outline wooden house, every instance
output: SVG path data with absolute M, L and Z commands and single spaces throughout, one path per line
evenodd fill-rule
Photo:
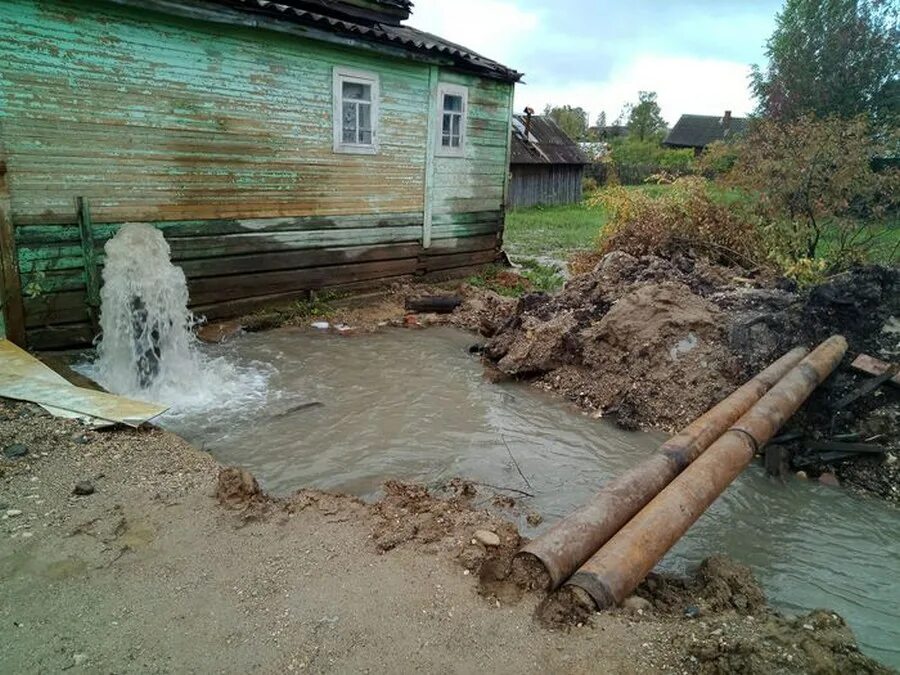
M 582 182 L 585 166 L 590 162 L 578 145 L 549 117 L 527 114 L 514 116 L 513 121 L 508 207 L 517 208 L 539 205 L 558 205 L 576 203 L 582 201 Z
M 406 275 L 453 274 L 495 260 L 499 252 L 507 183 L 513 89 L 520 74 L 465 48 L 404 25 L 412 9 L 410 0 L 4 0 L 0 5 L 0 240 L 2 324 L 10 338 L 41 349 L 89 343 L 95 336 L 104 243 L 126 222 L 149 222 L 163 231 L 188 280 L 193 310 L 212 318 L 241 314 L 258 306 L 326 287 L 352 288 Z
M 707 146 L 715 141 L 728 141 L 746 132 L 749 120 L 745 118 L 734 117 L 729 109 L 721 116 L 698 115 L 688 114 L 682 115 L 663 141 L 663 146 L 679 149 L 689 148 L 694 150 L 695 155 L 701 154 L 703 150 Z

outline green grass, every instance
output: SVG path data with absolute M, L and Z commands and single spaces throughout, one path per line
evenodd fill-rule
M 599 235 L 609 219 L 609 214 L 600 206 L 591 206 L 586 202 L 566 206 L 534 207 L 511 211 L 507 214 L 504 241 L 506 249 L 516 262 L 524 265 L 530 256 L 555 261 L 566 261 L 574 252 L 595 249 Z M 870 259 L 874 262 L 897 265 L 900 260 L 900 224 L 895 217 L 890 223 L 869 223 L 865 228 L 876 235 L 871 246 Z M 753 198 L 745 193 L 714 185 L 709 186 L 711 195 L 723 204 L 730 204 Z M 837 245 L 835 233 L 826 229 L 817 251 L 817 257 L 827 258 Z M 661 196 L 673 188 L 667 185 L 648 184 L 639 186 L 628 186 L 628 190 L 639 190 L 653 197 Z
M 895 221 L 888 223 L 868 223 L 861 233 L 860 240 L 871 241 L 868 245 L 869 258 L 872 262 L 891 265 L 896 265 L 900 260 L 900 222 Z M 837 231 L 832 228 L 825 228 L 816 250 L 816 256 L 826 258 L 833 254 L 839 247 L 839 241 Z
M 469 277 L 466 282 L 476 287 L 488 289 L 507 297 L 519 297 L 528 292 L 542 291 L 547 292 L 554 292 L 562 287 L 564 280 L 557 267 L 543 264 L 532 258 L 524 258 L 517 261 L 521 267 L 517 272 L 524 282 L 509 286 L 508 277 L 504 277 L 503 273 L 509 271 L 504 267 L 492 265 L 483 270 L 480 274 Z
M 513 256 L 544 256 L 563 259 L 572 251 L 592 248 L 602 228 L 606 224 L 607 215 L 602 208 L 590 207 L 583 203 L 563 206 L 543 207 L 534 207 L 512 211 L 507 214 L 504 242 L 507 249 Z
M 541 256 L 564 261 L 574 251 L 593 249 L 602 230 L 610 216 L 603 207 L 589 205 L 589 199 L 579 204 L 559 206 L 538 206 L 510 211 L 507 215 L 504 242 L 507 251 L 514 256 Z M 645 192 L 652 196 L 659 196 L 672 188 L 666 185 L 650 185 L 630 186 L 625 189 Z

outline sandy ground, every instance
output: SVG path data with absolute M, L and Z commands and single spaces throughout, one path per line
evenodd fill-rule
M 537 600 L 505 607 L 478 595 L 476 578 L 448 550 L 473 544 L 458 539 L 459 532 L 444 533 L 431 546 L 402 542 L 386 553 L 375 539 L 376 518 L 371 508 L 351 498 L 305 493 L 292 500 L 234 509 L 219 505 L 215 497 L 218 466 L 211 458 L 163 431 L 82 432 L 75 424 L 54 420 L 24 407 L 5 405 L 0 413 L 0 446 L 15 441 L 30 448 L 26 457 L 4 465 L 0 488 L 0 571 L 1 673 L 56 672 L 70 668 L 86 672 L 235 672 L 239 671 L 474 672 L 594 671 L 601 662 L 607 672 L 650 672 L 675 663 L 663 624 L 633 624 L 627 618 L 607 616 L 597 628 L 566 633 L 543 630 L 530 618 Z M 96 492 L 85 496 L 72 495 L 75 484 L 89 480 Z M 489 516 L 474 514 L 473 523 L 496 529 Z
M 213 458 L 160 429 L 87 432 L 75 423 L 52 418 L 35 407 L 0 401 L 0 651 L 0 672 L 300 672 L 656 672 L 882 672 L 859 652 L 841 619 L 827 614 L 788 622 L 770 615 L 746 616 L 720 607 L 692 620 L 645 605 L 586 618 L 583 623 L 552 631 L 534 619 L 541 598 L 528 594 L 514 601 L 479 592 L 478 570 L 486 556 L 512 553 L 521 542 L 513 526 L 471 506 L 471 488 L 459 482 L 447 499 L 436 499 L 417 486 L 389 485 L 384 500 L 366 505 L 352 498 L 305 491 L 283 501 L 232 489 Z M 487 547 L 472 537 L 478 529 L 498 534 L 500 547 Z M 24 457 L 4 457 L 15 443 L 28 449 Z M 225 473 L 252 486 L 252 476 Z

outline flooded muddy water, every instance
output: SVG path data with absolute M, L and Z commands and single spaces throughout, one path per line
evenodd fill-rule
M 169 414 L 162 423 L 227 464 L 241 465 L 253 472 L 268 491 L 284 495 L 306 486 L 375 498 L 384 479 L 395 478 L 435 484 L 455 476 L 535 493 L 521 501 L 520 529 L 531 536 L 565 515 L 606 482 L 653 452 L 664 437 L 658 434 L 629 433 L 580 413 L 566 403 L 525 385 L 486 383 L 478 359 L 467 352 L 475 338 L 453 329 L 399 330 L 368 336 L 346 337 L 288 329 L 244 336 L 211 350 L 211 356 L 225 356 L 240 367 L 257 368 L 269 376 L 267 393 L 212 410 Z M 793 478 L 784 484 L 768 478 L 756 464 L 733 484 L 660 564 L 665 570 L 684 571 L 709 555 L 722 552 L 752 567 L 774 605 L 789 612 L 825 607 L 836 610 L 849 620 L 865 652 L 897 668 L 900 660 L 900 511 L 880 501 Z M 523 520 L 528 511 L 538 511 L 545 520 L 536 531 Z

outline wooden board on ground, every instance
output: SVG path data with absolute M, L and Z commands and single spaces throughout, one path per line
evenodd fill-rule
M 893 365 L 865 354 L 861 354 L 852 362 L 851 367 L 857 370 L 874 376 L 878 376 L 888 372 Z M 900 386 L 900 374 L 892 377 L 889 381 L 893 386 Z
M 40 405 L 53 415 L 70 418 L 86 417 L 105 421 L 105 423 L 121 423 L 136 427 L 166 411 L 166 406 L 128 399 L 106 393 L 74 386 L 53 370 L 7 340 L 0 340 L 0 397 L 31 402 Z
M 8 340 L 2 339 L 0 343 L 0 373 L 5 373 L 24 378 L 45 380 L 59 384 L 69 384 L 65 378 L 27 352 Z M 99 420 L 70 411 L 45 405 L 41 405 L 45 410 L 54 416 L 71 419 L 78 419 L 97 428 L 112 424 L 105 420 Z

